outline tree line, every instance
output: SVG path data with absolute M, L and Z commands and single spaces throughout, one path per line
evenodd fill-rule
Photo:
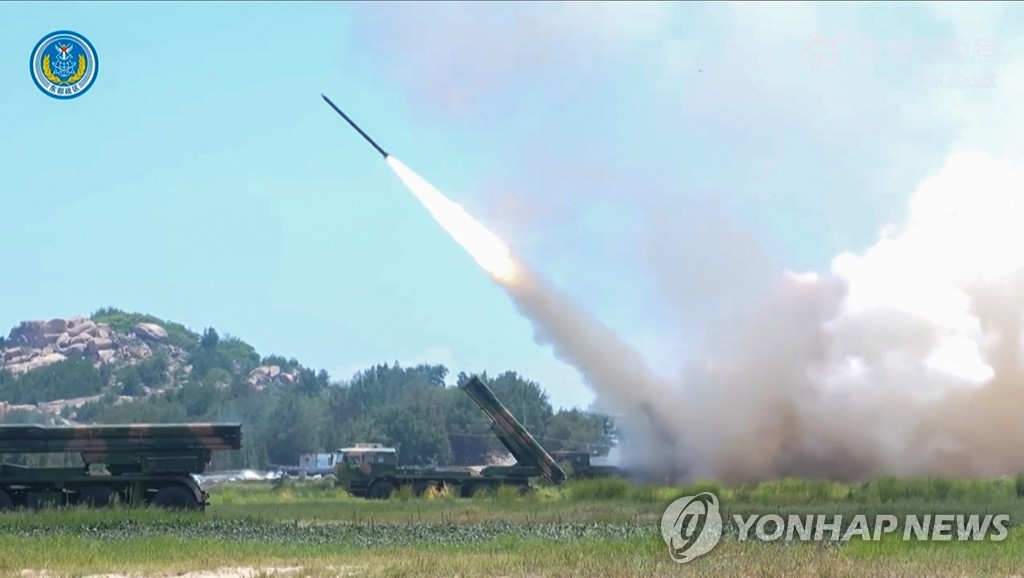
M 190 371 L 171 367 L 163 351 L 140 363 L 111 369 L 72 359 L 34 370 L 16 379 L 0 370 L 0 399 L 14 403 L 35 403 L 72 396 L 102 395 L 78 408 L 65 408 L 62 415 L 81 423 L 126 423 L 237 422 L 243 424 L 243 450 L 215 455 L 215 469 L 261 469 L 296 465 L 301 454 L 333 450 L 363 442 L 378 442 L 397 447 L 402 464 L 431 465 L 480 465 L 506 452 L 491 429 L 491 421 L 458 386 L 471 377 L 463 372 L 451 377 L 446 366 L 425 364 L 402 368 L 398 362 L 370 366 L 347 380 L 333 381 L 324 370 L 316 371 L 279 356 L 260 357 L 249 345 L 234 337 L 221 338 L 212 327 L 198 335 L 177 328 L 178 340 L 189 353 Z M 606 416 L 580 409 L 554 410 L 541 385 L 511 370 L 494 375 L 478 375 L 546 450 L 573 449 L 604 456 L 615 443 L 615 424 Z M 246 383 L 245 378 L 258 365 L 278 365 L 282 370 L 299 372 L 294 384 L 269 384 L 261 389 Z M 9 412 L 7 423 L 40 421 L 42 417 L 32 412 Z M 112 315 L 120 315 L 123 326 L 134 322 L 135 316 L 115 310 L 105 310 L 108 323 Z

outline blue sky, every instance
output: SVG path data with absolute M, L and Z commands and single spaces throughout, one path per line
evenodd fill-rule
M 592 397 L 575 371 L 554 359 L 504 294 L 434 222 L 375 153 L 318 96 L 325 92 L 390 152 L 501 234 L 525 260 L 638 346 L 657 367 L 669 372 L 695 351 L 717 317 L 746 303 L 784 268 L 823 270 L 837 253 L 869 246 L 884 223 L 900 218 L 912 189 L 959 145 L 1000 146 L 1015 136 L 991 110 L 1020 92 L 1011 71 L 1022 12 L 1015 5 L 853 4 L 522 5 L 273 3 L 5 3 L 0 6 L 0 235 L 5 240 L 0 285 L 0 332 L 25 319 L 87 314 L 103 305 L 146 312 L 200 329 L 207 326 L 244 338 L 261 352 L 293 356 L 340 379 L 376 362 L 443 363 L 455 372 L 516 370 L 544 385 L 556 406 L 588 405 Z M 85 96 L 63 103 L 41 94 L 28 75 L 28 55 L 40 38 L 58 28 L 75 30 L 90 39 L 101 59 L 98 81 Z M 827 66 L 814 66 L 804 51 L 815 39 L 828 48 Z M 965 86 L 967 73 L 995 80 L 993 88 Z M 969 43 L 966 54 L 933 50 L 957 40 Z

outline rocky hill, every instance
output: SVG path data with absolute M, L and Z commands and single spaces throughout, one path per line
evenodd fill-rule
M 216 382 L 223 387 L 238 381 L 250 389 L 261 390 L 271 385 L 290 386 L 298 381 L 301 369 L 297 362 L 277 358 L 279 363 L 259 364 L 260 358 L 250 346 L 236 339 L 223 340 L 210 328 L 201 336 L 180 325 L 144 315 L 106 309 L 91 316 L 22 321 L 10 330 L 6 338 L 0 337 L 0 423 L 14 412 L 40 413 L 48 423 L 73 423 L 75 416 L 73 409 L 105 397 L 111 403 L 156 395 L 195 380 Z M 60 392 L 86 393 L 75 383 L 62 383 L 75 379 L 90 383 L 98 378 L 88 395 L 62 396 Z M 204 367 L 204 375 L 193 375 L 196 356 Z M 213 353 L 217 358 L 212 367 L 209 358 Z M 70 372 L 72 377 L 54 377 Z
M 150 346 L 166 345 L 168 334 L 162 326 L 152 323 L 137 323 L 130 333 L 119 333 L 112 330 L 109 324 L 95 322 L 84 317 L 73 317 L 68 319 L 57 318 L 46 321 L 40 320 L 24 321 L 11 330 L 6 342 L 7 347 L 0 352 L 0 368 L 5 369 L 15 376 L 71 358 L 86 358 L 98 365 L 103 364 L 124 364 L 152 356 L 153 350 Z M 166 351 L 175 359 L 180 360 L 186 357 L 180 348 L 166 346 Z

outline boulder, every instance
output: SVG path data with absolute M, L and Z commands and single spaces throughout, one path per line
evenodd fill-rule
M 67 329 L 67 320 L 59 318 L 54 318 L 45 323 L 42 329 L 43 332 L 49 334 L 58 334 L 64 333 Z
M 71 344 L 71 336 L 66 332 L 59 336 L 55 344 L 56 344 L 58 348 L 64 348 Z
M 151 323 L 138 323 L 133 329 L 135 334 L 139 337 L 144 340 L 162 342 L 166 341 L 167 337 L 167 332 L 159 325 Z
M 109 350 L 113 348 L 113 342 L 109 339 L 97 338 L 92 340 L 87 344 L 87 348 L 90 354 L 96 354 L 97 352 Z
M 286 385 L 292 385 L 298 381 L 298 371 L 294 370 L 287 372 L 283 371 L 280 366 L 275 365 L 271 366 L 260 366 L 253 369 L 247 376 L 245 381 L 250 386 L 259 389 L 261 389 L 270 383 L 274 383 Z
M 65 356 L 69 358 L 74 357 L 82 357 L 86 354 L 87 350 L 87 345 L 83 343 L 80 343 L 71 345 L 64 349 L 60 352 Z
M 74 327 L 80 324 L 85 322 L 88 318 L 81 316 L 75 316 L 67 319 L 67 328 L 69 329 Z
M 60 353 L 55 353 L 47 355 L 38 356 L 26 362 L 9 366 L 8 367 L 12 374 L 16 375 L 65 360 L 67 358 Z
M 111 363 L 115 358 L 115 351 L 108 349 L 104 350 L 99 350 L 97 353 L 98 360 L 102 363 Z
M 253 369 L 247 376 L 245 381 L 248 385 L 257 389 L 262 389 L 269 380 L 270 367 L 264 366 L 260 366 Z
M 96 328 L 96 324 L 90 320 L 86 320 L 76 324 L 68 329 L 68 334 L 73 338 L 84 333 L 88 333 L 94 331 Z
M 86 345 L 94 339 L 89 333 L 82 333 L 72 337 L 69 345 L 86 344 Z
M 44 333 L 43 336 L 44 339 L 47 344 L 56 344 L 57 342 L 64 333 Z

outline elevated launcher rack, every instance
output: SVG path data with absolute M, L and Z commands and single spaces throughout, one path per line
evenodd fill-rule
M 492 430 L 509 452 L 517 461 L 515 468 L 535 469 L 550 484 L 559 484 L 566 479 L 566 473 L 550 455 L 496 397 L 492 391 L 478 377 L 474 376 L 460 386 L 492 421 Z M 498 466 L 490 466 L 500 472 L 506 469 Z
M 378 444 L 362 444 L 346 449 L 344 458 L 336 467 L 336 484 L 346 489 L 351 495 L 373 499 L 387 499 L 396 488 L 408 486 L 413 495 L 422 495 L 430 487 L 452 487 L 461 497 L 471 497 L 479 492 L 494 489 L 502 485 L 512 486 L 521 494 L 531 491 L 530 479 L 540 477 L 556 485 L 567 479 L 566 473 L 551 456 L 496 398 L 491 390 L 478 378 L 474 376 L 460 386 L 492 421 L 492 431 L 516 460 L 516 464 L 448 468 L 409 466 L 398 466 L 394 448 L 385 448 Z
M 10 425 L 0 426 L 0 458 L 7 454 L 79 453 L 85 467 L 36 467 L 0 462 L 0 510 L 16 507 L 37 507 L 45 505 L 104 505 L 112 501 L 135 506 L 148 505 L 186 509 L 204 509 L 209 495 L 200 488 L 193 475 L 205 472 L 214 451 L 227 451 L 241 449 L 241 424 L 145 424 L 72 426 Z M 104 465 L 106 473 L 97 473 L 92 466 Z

